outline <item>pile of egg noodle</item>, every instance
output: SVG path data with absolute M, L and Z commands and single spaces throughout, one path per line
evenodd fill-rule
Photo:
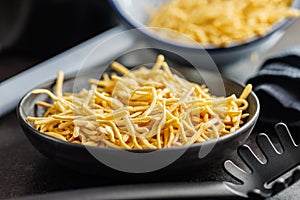
M 241 42 L 254 37 L 260 37 L 266 34 L 271 29 L 273 25 L 287 18 L 299 17 L 299 11 L 290 7 L 291 5 L 291 0 L 174 0 L 169 2 L 168 2 L 152 14 L 148 24 L 151 27 L 163 28 L 183 34 L 192 40 L 200 43 L 204 45 L 212 44 L 218 46 L 226 46 L 234 42 Z M 176 37 L 168 31 L 159 30 L 163 33 L 171 37 Z
M 206 141 L 229 134 L 239 129 L 249 115 L 246 111 L 248 104 L 246 100 L 252 89 L 252 85 L 247 85 L 239 97 L 234 94 L 227 97 L 213 97 L 206 86 L 190 82 L 172 73 L 163 55 L 159 55 L 152 68 L 141 67 L 131 71 L 119 63 L 113 62 L 111 67 L 123 76 L 120 76 L 116 73 L 104 74 L 102 80 L 90 79 L 90 89 L 83 89 L 78 93 L 63 93 L 62 89 L 64 78 L 64 73 L 59 71 L 54 92 L 44 89 L 36 89 L 31 92 L 35 94 L 46 94 L 52 99 L 53 103 L 41 102 L 36 102 L 37 105 L 47 109 L 43 117 L 27 117 L 27 121 L 32 123 L 37 130 L 46 135 L 65 141 L 86 145 L 127 149 L 156 149 L 187 145 Z

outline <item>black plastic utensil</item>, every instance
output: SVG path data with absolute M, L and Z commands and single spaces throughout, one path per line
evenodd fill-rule
M 242 184 L 237 184 L 226 182 L 181 183 L 162 183 L 148 184 L 128 185 L 112 186 L 99 188 L 85 189 L 62 192 L 53 193 L 42 195 L 26 197 L 21 199 L 31 199 L 33 198 L 42 200 L 55 199 L 73 200 L 80 199 L 98 200 L 105 199 L 186 199 L 190 198 L 201 199 L 239 199 L 243 198 L 256 199 L 262 199 L 273 196 L 300 179 L 300 170 L 298 166 L 300 161 L 300 148 L 294 141 L 287 127 L 284 123 L 279 123 L 275 126 L 275 130 L 281 145 L 283 152 L 279 153 L 274 146 L 267 135 L 263 133 L 259 134 L 256 139 L 257 144 L 267 160 L 265 163 L 261 162 L 248 146 L 244 145 L 238 148 L 238 152 L 239 156 L 252 172 L 249 174 L 236 165 L 230 160 L 225 161 L 224 167 L 229 174 L 242 182 Z M 282 177 L 288 173 L 288 177 Z

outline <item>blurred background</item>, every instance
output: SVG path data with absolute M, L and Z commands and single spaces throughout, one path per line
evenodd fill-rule
M 116 18 L 107 0 L 0 0 L 0 82 L 32 66 L 56 55 L 116 25 Z

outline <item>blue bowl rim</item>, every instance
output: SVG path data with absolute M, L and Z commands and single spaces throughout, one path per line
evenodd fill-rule
M 141 27 L 137 27 L 133 22 L 128 19 L 123 15 L 121 10 L 120 10 L 115 2 L 115 0 L 109 0 L 109 2 L 113 9 L 120 18 L 124 21 L 127 26 L 133 29 L 137 29 L 139 32 L 145 35 L 149 38 L 155 41 L 155 40 L 163 44 L 168 45 L 174 48 L 180 48 L 187 51 L 194 51 L 205 50 L 210 53 L 215 53 L 222 52 L 225 50 L 231 50 L 233 51 L 242 49 L 247 46 L 252 46 L 268 38 L 275 33 L 281 30 L 283 31 L 284 30 L 288 28 L 296 19 L 297 18 L 288 18 L 274 25 L 272 29 L 262 37 L 254 37 L 254 38 L 250 40 L 245 42 L 239 43 L 229 46 L 224 47 L 206 46 L 193 47 L 182 43 L 178 43 L 171 40 L 164 40 L 163 38 L 155 36 L 154 34 L 151 34 L 151 32 L 145 31 L 146 26 Z M 300 0 L 294 0 L 291 6 L 293 8 L 300 9 Z

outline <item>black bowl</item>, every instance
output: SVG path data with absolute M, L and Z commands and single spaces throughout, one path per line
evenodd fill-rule
M 149 176 L 153 177 L 157 175 L 161 177 L 170 175 L 175 176 L 181 176 L 200 172 L 208 169 L 209 166 L 220 164 L 234 152 L 240 145 L 244 143 L 249 136 L 259 116 L 260 106 L 258 99 L 252 91 L 248 98 L 249 106 L 247 111 L 250 115 L 244 125 L 238 130 L 230 134 L 207 142 L 199 143 L 186 147 L 165 148 L 158 151 L 143 150 L 131 151 L 127 151 L 109 148 L 86 146 L 62 141 L 43 134 L 33 128 L 32 124 L 26 121 L 26 116 L 42 116 L 44 110 L 34 105 L 36 101 L 45 101 L 48 97 L 45 95 L 34 95 L 29 92 L 20 100 L 17 111 L 18 118 L 24 132 L 34 147 L 43 154 L 58 163 L 69 168 L 88 174 L 103 176 L 117 177 L 124 176 L 140 177 Z M 179 156 L 174 161 L 162 168 L 157 168 L 157 170 L 137 170 L 133 171 L 119 170 L 110 167 L 99 161 L 99 156 L 106 157 L 117 161 L 121 161 L 125 167 L 130 167 L 130 164 L 135 164 L 128 160 L 124 160 L 123 152 L 129 152 L 139 154 L 147 155 L 147 153 L 156 152 L 156 154 L 149 157 L 156 162 L 162 162 L 173 156 Z M 76 80 L 76 86 L 83 86 L 80 88 L 87 86 L 87 77 L 94 77 L 96 73 L 91 73 L 86 76 L 76 77 L 72 77 L 65 80 L 64 87 L 64 91 L 72 92 L 74 88 L 74 83 Z M 243 85 L 224 77 L 221 77 L 225 87 L 226 95 L 234 94 L 240 94 L 244 88 Z M 220 77 L 210 72 L 204 72 L 200 74 L 210 80 L 213 80 Z M 44 88 L 52 90 L 55 84 L 54 80 L 41 85 L 39 88 Z M 147 160 L 141 159 L 139 164 L 141 168 L 146 167 L 142 165 L 147 164 Z M 213 94 L 218 95 L 218 93 L 212 89 Z M 202 158 L 199 158 L 199 154 L 202 150 Z M 209 85 L 217 88 L 219 85 Z

